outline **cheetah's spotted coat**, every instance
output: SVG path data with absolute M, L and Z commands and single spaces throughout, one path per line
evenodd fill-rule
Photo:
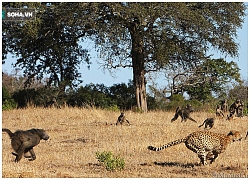
M 220 134 L 207 131 L 198 131 L 192 133 L 186 137 L 166 144 L 160 147 L 158 147 L 148 146 L 148 149 L 154 151 L 159 151 L 167 148 L 181 143 L 185 143 L 186 147 L 197 154 L 200 159 L 201 164 L 206 165 L 207 165 L 206 159 L 210 160 L 210 163 L 214 162 L 215 160 L 218 156 L 218 154 L 223 153 L 226 149 L 228 145 L 235 141 L 240 140 L 242 138 L 239 132 L 237 131 L 230 131 L 228 135 Z

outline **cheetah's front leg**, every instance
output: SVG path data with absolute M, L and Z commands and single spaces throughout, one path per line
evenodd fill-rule
M 200 163 L 203 165 L 207 165 L 206 159 L 207 155 L 207 154 L 205 150 L 201 150 L 197 152 L 198 156 L 200 159 Z

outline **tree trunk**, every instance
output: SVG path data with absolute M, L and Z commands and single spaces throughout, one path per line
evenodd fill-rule
M 143 37 L 139 30 L 136 29 L 134 25 L 134 27 L 130 32 L 131 33 L 132 45 L 132 50 L 131 52 L 132 56 L 133 76 L 136 97 L 137 107 L 144 112 L 147 112 L 146 90 L 145 71 L 144 61 L 143 48 Z

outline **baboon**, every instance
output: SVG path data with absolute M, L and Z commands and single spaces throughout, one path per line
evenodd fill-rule
M 49 138 L 49 137 L 43 129 L 32 129 L 24 131 L 23 130 L 19 130 L 13 133 L 8 129 L 4 128 L 3 127 L 2 132 L 7 132 L 11 140 L 11 144 L 14 151 L 16 151 L 11 153 L 15 156 L 16 156 L 15 161 L 15 162 L 19 162 L 24 154 L 25 159 L 26 158 L 29 158 L 29 161 L 32 161 L 36 159 L 36 156 L 34 152 L 33 147 L 39 144 L 41 139 L 48 140 Z M 28 151 L 31 154 L 29 155 L 28 156 Z
M 219 117 L 224 117 L 224 114 L 220 105 L 217 105 L 216 108 L 216 116 Z
M 204 123 L 199 126 L 199 127 L 203 126 L 205 123 L 205 125 L 204 129 L 208 129 L 208 125 L 210 130 L 214 125 L 214 118 L 208 118 L 203 122 Z
M 129 124 L 127 125 L 130 125 L 129 121 L 126 119 L 124 112 L 122 112 L 118 118 L 118 119 L 116 123 L 117 126 L 119 122 L 120 124 L 121 126 L 125 121 Z
M 194 110 L 191 106 L 191 104 L 187 104 L 185 108 L 181 109 L 179 106 L 176 108 L 176 112 L 174 118 L 171 119 L 171 122 L 176 121 L 174 120 L 178 120 L 177 119 L 180 115 L 182 119 L 181 122 L 183 122 L 184 121 L 185 123 L 188 118 L 190 120 L 197 123 L 197 121 L 190 117 L 190 113 L 194 111 Z
M 225 99 L 221 101 L 221 109 L 223 113 L 226 113 L 228 110 L 228 104 L 226 99 Z
M 240 99 L 236 99 L 236 101 L 230 106 L 229 111 L 230 115 L 228 116 L 228 120 L 232 119 L 234 114 L 236 113 L 237 118 L 239 116 L 238 112 L 239 113 L 240 110 L 241 112 L 240 112 L 242 115 L 243 104 L 241 100 Z M 240 109 L 239 108 L 240 106 Z
M 241 103 L 236 110 L 237 117 L 243 117 L 243 110 L 244 104 L 241 100 Z

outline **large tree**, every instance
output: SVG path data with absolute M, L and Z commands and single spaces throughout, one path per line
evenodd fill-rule
M 62 75 L 66 75 L 71 78 L 79 78 L 78 74 L 72 73 L 68 74 L 63 71 L 57 71 L 54 67 L 62 62 L 66 62 L 70 61 L 69 66 L 61 66 L 64 71 L 67 67 L 71 70 L 76 70 L 75 65 L 79 63 L 75 58 L 78 54 L 83 55 L 85 51 L 81 51 L 78 43 L 80 38 L 84 36 L 86 31 L 92 37 L 95 42 L 100 53 L 100 57 L 104 59 L 104 66 L 109 69 L 121 67 L 129 67 L 133 69 L 133 79 L 137 104 L 138 108 L 147 111 L 146 90 L 146 84 L 145 75 L 150 71 L 158 71 L 167 66 L 174 70 L 179 68 L 180 66 L 184 69 L 192 69 L 203 64 L 209 55 L 208 50 L 212 48 L 234 57 L 238 55 L 238 44 L 236 43 L 237 29 L 241 27 L 244 19 L 246 7 L 245 3 L 221 2 L 185 2 L 175 3 L 165 2 L 157 3 L 149 2 L 145 3 L 127 2 L 107 2 L 89 3 L 50 3 L 51 7 L 42 8 L 38 5 L 38 12 L 40 13 L 36 21 L 28 23 L 19 23 L 20 34 L 15 31 L 14 35 L 7 30 L 3 28 L 4 42 L 3 48 L 15 53 L 22 58 L 19 62 L 32 74 L 35 72 L 49 72 L 52 76 L 52 80 L 58 79 Z M 55 57 L 57 61 L 57 64 L 48 65 Z M 40 27 L 43 23 L 47 24 L 41 29 L 33 27 Z M 41 37 L 47 39 L 42 42 Z M 19 44 L 25 40 L 27 42 Z M 41 33 L 37 33 L 39 29 Z M 27 57 L 30 61 L 26 60 Z
M 39 80 L 46 78 L 48 78 L 47 85 L 53 85 L 54 87 L 58 87 L 59 93 L 63 95 L 67 86 L 71 87 L 78 84 L 79 79 L 81 75 L 78 70 L 81 63 L 84 62 L 90 63 L 89 54 L 80 44 L 86 33 L 86 27 L 81 24 L 78 18 L 74 18 L 74 10 L 85 4 L 71 3 L 4 3 L 3 7 L 22 8 L 27 7 L 36 9 L 36 19 L 32 21 L 19 21 L 15 22 L 5 21 L 3 23 L 3 51 L 13 53 L 17 58 L 16 67 L 21 67 L 28 80 L 26 84 L 29 85 L 31 81 L 35 78 Z
M 226 97 L 226 89 L 228 89 L 228 85 L 232 84 L 236 82 L 238 83 L 242 83 L 238 66 L 235 62 L 231 61 L 232 62 L 226 62 L 223 58 L 217 59 L 213 59 L 207 58 L 209 59 L 203 61 L 203 63 L 192 69 L 184 70 L 181 69 L 175 72 L 168 73 L 173 75 L 169 75 L 170 78 L 172 78 L 172 84 L 170 86 L 170 90 L 167 91 L 170 92 L 170 96 L 167 98 L 171 98 L 173 94 L 183 93 L 186 92 L 190 97 L 190 99 L 196 99 L 203 102 L 209 99 L 209 97 L 212 97 L 212 94 L 216 95 L 219 97 Z
M 214 48 L 221 52 L 234 57 L 238 55 L 238 44 L 236 43 L 237 29 L 241 27 L 244 19 L 246 7 L 244 3 L 193 2 L 189 3 L 184 2 L 176 3 L 165 2 L 161 3 L 140 3 L 130 2 L 122 3 L 90 3 L 90 10 L 93 23 L 98 30 L 98 34 L 94 37 L 97 44 L 100 45 L 100 54 L 104 60 L 106 68 L 132 67 L 136 98 L 138 108 L 147 111 L 146 94 L 146 85 L 145 74 L 150 71 L 158 71 L 164 67 L 168 66 L 175 70 L 181 66 L 184 70 L 195 68 L 203 63 L 209 56 L 207 53 L 209 49 Z

